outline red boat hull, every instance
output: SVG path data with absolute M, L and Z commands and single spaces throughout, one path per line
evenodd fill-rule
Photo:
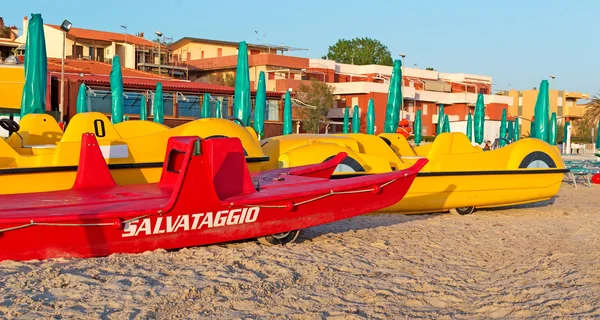
M 319 176 L 330 176 L 337 163 L 331 163 L 262 173 L 250 178 L 238 139 L 218 139 L 202 141 L 202 155 L 192 155 L 198 148 L 197 138 L 173 138 L 168 150 L 187 149 L 184 153 L 168 152 L 160 184 L 115 186 L 107 168 L 98 168 L 102 159 L 93 147 L 82 151 L 78 179 L 73 190 L 44 193 L 0 196 L 0 202 L 6 204 L 0 211 L 0 260 L 25 260 L 61 257 L 85 257 L 104 256 L 116 253 L 137 253 L 161 248 L 172 249 L 254 238 L 306 228 L 352 217 L 392 205 L 404 196 L 426 160 L 405 171 L 379 175 L 337 180 L 324 179 Z M 234 148 L 236 152 L 223 152 L 223 148 Z M 91 143 L 89 136 L 81 143 Z

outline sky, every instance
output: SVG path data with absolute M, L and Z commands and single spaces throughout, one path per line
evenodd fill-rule
M 556 76 L 550 87 L 562 90 L 583 92 L 593 94 L 600 93 L 600 26 L 596 23 L 599 19 L 600 1 L 596 0 L 528 0 L 476 1 L 470 0 L 448 1 L 435 0 L 357 1 L 353 0 L 253 1 L 213 1 L 169 0 L 122 1 L 106 0 L 99 2 L 62 0 L 57 1 L 37 0 L 24 0 L 21 5 L 4 6 L 1 13 L 6 25 L 16 25 L 21 29 L 23 17 L 35 13 L 41 13 L 45 23 L 59 24 L 66 18 L 76 27 L 117 32 L 124 32 L 120 25 L 126 25 L 128 34 L 142 32 L 152 41 L 157 30 L 176 40 L 186 36 L 231 41 L 246 41 L 250 43 L 267 43 L 307 49 L 309 51 L 295 51 L 294 55 L 318 58 L 326 54 L 329 46 L 341 39 L 368 37 L 379 40 L 389 48 L 394 59 L 399 59 L 400 52 L 405 54 L 404 67 L 433 68 L 441 72 L 479 74 L 493 77 L 493 91 L 511 89 L 527 90 L 539 86 L 541 80 Z

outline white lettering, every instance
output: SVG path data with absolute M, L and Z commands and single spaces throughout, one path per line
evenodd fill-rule
M 152 233 L 153 234 L 160 234 L 165 232 L 165 230 L 164 229 L 160 229 L 162 223 L 163 217 L 158 217 L 155 225 L 154 230 Z
M 216 213 L 214 223 L 214 227 L 220 227 L 225 226 L 227 220 L 227 216 L 224 215 L 227 214 L 228 211 L 227 210 L 223 210 Z
M 143 231 L 144 231 L 146 235 L 151 234 L 151 228 L 150 219 L 146 218 L 148 219 L 143 219 L 142 222 L 137 230 L 135 234 L 135 236 L 137 236 Z
M 249 209 L 248 212 L 247 216 L 245 220 L 246 223 L 251 223 L 256 221 L 258 217 L 258 215 L 260 208 L 258 207 L 253 207 Z
M 179 221 L 179 222 L 173 231 L 176 232 L 179 228 L 183 228 L 183 231 L 188 231 L 189 229 L 189 216 L 187 215 L 183 215 L 185 216 L 181 216 L 181 218 Z
M 192 228 L 190 229 L 195 230 L 197 229 L 200 217 L 204 216 L 204 213 L 199 213 L 197 214 L 193 214 L 192 216 L 194 220 L 193 221 Z
M 166 228 L 167 228 L 166 232 L 169 233 L 173 232 L 174 230 L 174 228 L 178 223 L 181 218 L 181 216 L 177 216 L 177 217 L 174 223 L 172 223 L 172 217 L 170 216 L 169 215 L 166 219 L 166 224 L 167 224 Z
M 243 208 L 242 211 L 241 216 L 239 220 L 240 223 L 243 223 L 245 221 L 245 217 L 247 213 L 248 208 Z
M 238 224 L 240 220 L 240 218 L 239 211 L 240 213 L 241 209 L 234 209 L 230 211 L 229 212 L 226 224 L 229 225 L 234 225 Z
M 135 235 L 136 233 L 138 220 L 134 220 L 136 221 L 127 222 L 125 225 L 124 230 L 125 233 L 123 233 L 122 237 L 130 237 Z
M 199 228 L 203 228 L 201 227 L 206 224 L 208 228 L 212 228 L 213 226 L 213 216 L 212 212 L 207 212 L 202 222 L 199 227 Z

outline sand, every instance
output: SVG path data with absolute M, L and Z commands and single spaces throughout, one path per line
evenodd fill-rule
M 98 318 L 105 319 L 242 318 L 341 319 L 417 318 L 456 319 L 491 318 L 599 318 L 600 312 L 600 187 L 575 189 L 565 183 L 553 205 L 548 206 L 479 211 L 470 216 L 455 216 L 448 214 L 416 215 L 371 215 L 305 230 L 298 243 L 288 246 L 265 247 L 253 242 L 248 242 L 192 248 L 169 252 L 162 250 L 134 255 L 122 254 L 93 259 L 62 259 L 39 262 L 0 262 L 0 318 Z

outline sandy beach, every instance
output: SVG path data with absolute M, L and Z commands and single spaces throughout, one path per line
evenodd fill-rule
M 441 319 L 504 318 L 599 318 L 600 312 L 600 186 L 589 188 L 564 184 L 554 204 L 548 206 L 479 211 L 470 216 L 455 216 L 448 214 L 413 215 L 369 215 L 306 230 L 301 235 L 298 243 L 284 247 L 280 246 L 266 247 L 251 241 L 231 244 L 192 248 L 169 252 L 162 250 L 134 255 L 122 254 L 93 259 L 62 259 L 40 262 L 0 262 L 0 318 L 46 318 L 142 319 L 147 318 L 290 318 L 294 319 L 431 318 Z

